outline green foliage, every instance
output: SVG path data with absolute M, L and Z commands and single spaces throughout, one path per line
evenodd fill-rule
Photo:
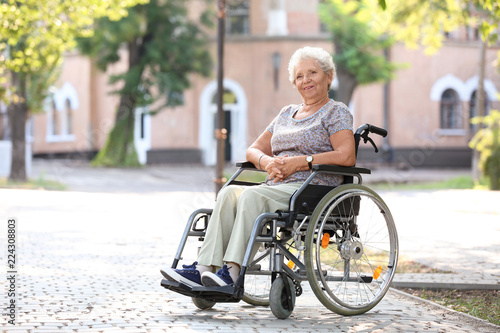
M 482 117 L 476 117 L 471 120 L 471 123 L 483 125 L 469 143 L 470 148 L 477 149 L 480 153 L 479 164 L 483 172 L 490 180 L 490 189 L 495 190 L 500 190 L 500 112 L 497 110 L 492 110 L 489 115 Z
M 49 88 L 56 80 L 59 74 L 57 70 L 62 61 L 63 53 L 75 47 L 75 36 L 90 36 L 92 32 L 91 25 L 96 17 L 108 16 L 115 20 L 125 15 L 127 7 L 148 0 L 82 0 L 76 1 L 54 0 L 0 0 L 0 77 L 4 98 L 8 98 L 7 103 L 14 103 L 24 98 L 32 112 L 40 110 Z M 20 88 L 8 84 L 6 77 L 8 72 L 16 73 L 22 85 L 26 87 L 26 96 L 19 96 Z
M 393 39 L 387 36 L 379 21 L 383 16 L 380 5 L 373 1 L 367 0 L 360 1 L 356 0 L 347 1 L 341 0 L 327 0 L 320 4 L 319 11 L 320 18 L 326 25 L 331 32 L 336 49 L 334 60 L 337 66 L 342 68 L 354 76 L 358 84 L 366 84 L 391 79 L 396 70 L 400 67 L 388 61 L 383 54 L 383 49 L 388 48 L 395 43 Z
M 97 21 L 95 27 L 95 33 L 92 37 L 78 39 L 79 47 L 83 53 L 89 55 L 94 58 L 98 68 L 104 71 L 108 66 L 121 60 L 121 51 L 126 44 L 129 52 L 129 66 L 126 71 L 110 78 L 110 83 L 121 83 L 120 89 L 114 92 L 123 95 L 133 95 L 137 106 L 150 105 L 160 100 L 157 111 L 165 106 L 174 106 L 180 104 L 180 100 L 174 98 L 190 86 L 189 77 L 190 73 L 199 73 L 208 77 L 212 68 L 212 62 L 206 46 L 207 37 L 203 31 L 203 27 L 210 26 L 214 20 L 212 12 L 203 12 L 200 17 L 199 23 L 189 20 L 187 13 L 187 6 L 185 1 L 175 0 L 152 0 L 147 4 L 139 5 L 129 9 L 128 15 L 116 21 L 107 18 L 103 18 Z
M 474 5 L 476 10 L 479 14 L 479 21 L 480 19 L 479 27 L 483 40 L 490 44 L 498 41 L 498 29 L 500 21 L 500 3 L 496 0 L 473 0 L 472 2 Z
M 483 39 L 491 43 L 498 40 L 497 31 L 500 19 L 500 5 L 498 0 L 407 0 L 403 1 L 393 1 L 388 4 L 387 11 L 389 15 L 387 22 L 388 29 L 396 40 L 404 42 L 408 47 L 415 48 L 422 45 L 428 55 L 435 52 L 441 47 L 444 40 L 444 32 L 451 32 L 462 26 L 474 26 L 479 28 Z
M 386 22 L 388 30 L 396 40 L 405 42 L 406 46 L 411 48 L 415 48 L 419 46 L 424 46 L 426 54 L 431 54 L 437 51 L 442 45 L 444 38 L 444 32 L 450 32 L 456 29 L 465 22 L 464 9 L 462 8 L 463 2 L 454 0 L 407 0 L 403 1 L 392 1 L 388 7 L 389 16 Z
M 95 23 L 95 34 L 89 38 L 78 38 L 78 46 L 83 53 L 93 57 L 99 69 L 106 70 L 108 66 L 122 60 L 125 45 L 128 52 L 128 66 L 124 72 L 110 77 L 110 83 L 121 87 L 113 92 L 121 96 L 120 104 L 117 110 L 116 123 L 108 138 L 107 143 L 93 162 L 94 165 L 117 166 L 137 166 L 138 162 L 133 140 L 134 113 L 137 107 L 154 105 L 158 108 L 153 110 L 149 107 L 149 113 L 155 113 L 164 108 L 181 104 L 183 91 L 190 86 L 189 77 L 193 72 L 208 76 L 212 68 L 212 63 L 207 47 L 207 38 L 203 28 L 211 25 L 214 20 L 213 13 L 205 11 L 199 16 L 199 23 L 188 19 L 187 2 L 179 0 L 151 0 L 149 3 L 135 6 L 128 10 L 128 15 L 119 20 L 103 18 Z

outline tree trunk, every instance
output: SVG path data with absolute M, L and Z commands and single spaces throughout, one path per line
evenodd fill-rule
M 105 146 L 101 149 L 96 157 L 91 163 L 96 166 L 129 166 L 136 167 L 140 165 L 134 143 L 135 110 L 137 105 L 137 100 L 136 91 L 142 75 L 142 69 L 136 73 L 136 79 L 131 82 L 125 82 L 124 93 L 121 94 L 120 101 L 116 114 L 114 127 L 108 136 Z M 137 39 L 128 43 L 129 57 L 129 70 L 134 67 L 139 65 L 141 53 L 144 52 L 143 47 L 140 41 Z
M 130 95 L 121 95 L 120 103 L 117 114 L 117 120 L 115 126 L 121 121 L 125 122 L 124 123 L 123 134 L 123 147 L 121 150 L 121 154 L 119 154 L 119 159 L 118 161 L 119 165 L 123 165 L 127 159 L 127 154 L 130 149 L 129 145 L 132 145 L 135 151 L 134 142 L 134 132 L 135 116 L 136 100 L 134 96 Z
M 342 102 L 348 106 L 351 99 L 354 91 L 357 85 L 356 78 L 341 68 L 337 68 L 337 76 L 339 83 L 337 98 L 338 101 Z
M 97 166 L 121 166 L 136 167 L 140 166 L 134 144 L 135 97 L 126 94 L 121 96 L 120 104 L 117 111 L 118 117 L 111 131 L 108 136 L 105 146 L 100 150 L 98 154 L 92 162 L 92 165 Z
M 477 111 L 475 116 L 482 117 L 485 115 L 484 103 L 485 99 L 484 83 L 485 71 L 486 52 L 487 46 L 487 42 L 480 39 L 481 44 L 480 46 L 479 65 L 478 82 L 478 86 L 476 94 L 476 101 L 475 108 Z M 477 183 L 480 181 L 481 175 L 479 164 L 479 160 L 480 154 L 478 150 L 474 148 L 472 158 L 472 175 L 473 181 Z M 478 124 L 475 128 L 475 133 L 480 129 L 482 125 Z
M 12 73 L 12 83 L 17 89 L 17 94 L 11 101 L 8 107 L 9 120 L 11 131 L 12 152 L 11 159 L 11 170 L 9 180 L 23 182 L 27 181 L 26 170 L 26 142 L 25 138 L 26 134 L 26 124 L 28 113 L 28 109 L 26 101 L 26 81 L 24 77 L 20 77 L 17 73 Z
M 336 69 L 338 81 L 339 81 L 339 85 L 337 97 L 338 101 L 342 102 L 348 106 L 351 99 L 354 91 L 357 85 L 356 77 L 351 74 L 342 66 L 338 66 Z M 341 54 L 343 51 L 339 41 L 334 37 L 333 42 L 336 54 Z

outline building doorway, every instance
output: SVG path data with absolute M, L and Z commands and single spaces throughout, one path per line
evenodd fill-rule
M 247 118 L 246 120 L 247 105 L 246 96 L 240 85 L 233 80 L 225 79 L 224 84 L 223 107 L 225 119 L 225 127 L 227 131 L 227 139 L 225 143 L 225 161 L 231 163 L 245 159 L 245 153 L 247 145 L 246 138 Z M 216 81 L 212 81 L 203 91 L 201 96 L 200 105 L 199 144 L 202 151 L 202 160 L 205 165 L 216 165 L 216 141 L 214 135 L 216 126 L 217 106 L 217 88 Z

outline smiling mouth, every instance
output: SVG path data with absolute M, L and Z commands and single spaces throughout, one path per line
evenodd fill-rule
M 309 90 L 313 88 L 313 86 L 308 86 L 303 89 L 305 90 Z

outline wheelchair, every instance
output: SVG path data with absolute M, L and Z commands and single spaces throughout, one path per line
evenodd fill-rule
M 242 301 L 255 306 L 269 306 L 274 316 L 280 319 L 287 319 L 294 310 L 296 298 L 303 293 L 302 282 L 307 281 L 318 300 L 329 310 L 342 315 L 357 315 L 367 312 L 380 302 L 388 290 L 395 274 L 398 258 L 398 238 L 395 223 L 388 207 L 377 193 L 362 184 L 362 174 L 371 174 L 370 169 L 329 165 L 313 165 L 311 174 L 290 199 L 288 211 L 267 212 L 260 215 L 255 222 L 238 278 L 234 284 L 221 287 L 191 287 L 179 282 L 161 279 L 161 287 L 190 297 L 198 309 L 210 309 L 218 302 L 237 302 Z M 188 237 L 197 237 L 202 242 L 212 213 L 212 209 L 197 209 L 189 218 L 172 265 L 175 269 L 181 259 Z M 365 123 L 358 128 L 354 134 L 357 154 L 360 141 L 371 143 L 377 153 L 377 147 L 369 135 L 373 133 L 385 137 L 388 133 L 384 129 Z M 344 175 L 344 183 L 336 187 L 309 184 L 320 173 Z M 232 184 L 252 186 L 260 183 L 238 180 L 240 174 L 249 170 L 257 170 L 251 162 L 237 163 L 239 168 L 224 186 Z

